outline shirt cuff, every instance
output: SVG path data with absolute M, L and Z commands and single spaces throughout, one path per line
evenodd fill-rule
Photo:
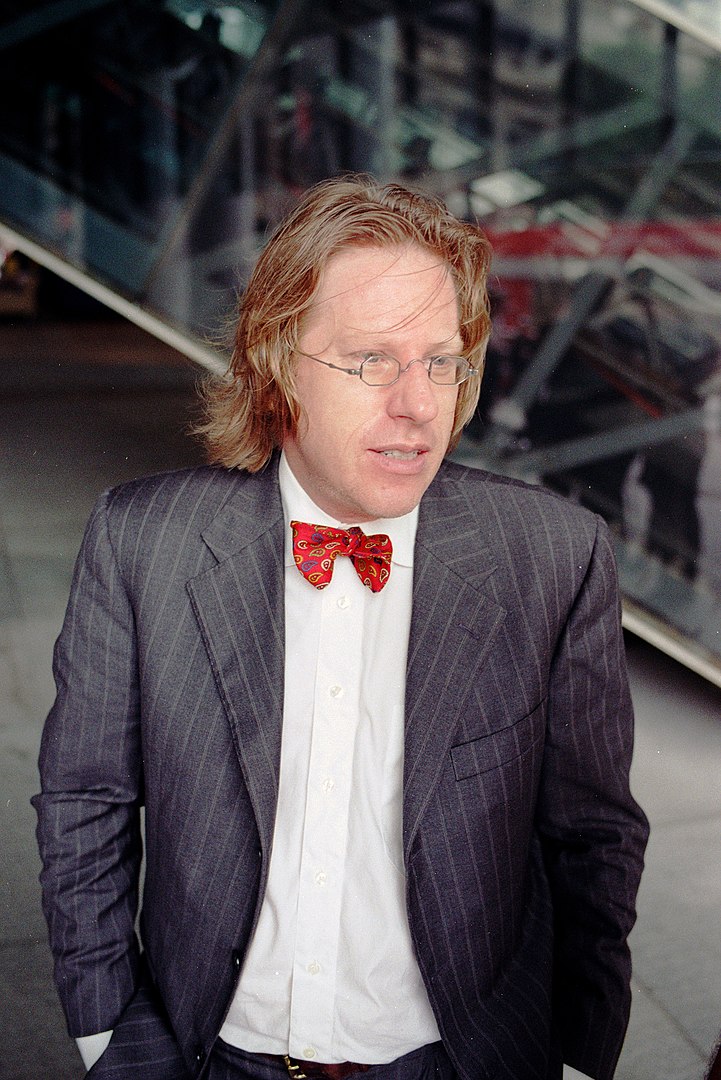
M 76 1043 L 86 1070 L 89 1070 L 102 1055 L 107 1047 L 113 1034 L 113 1030 L 109 1030 L 92 1035 L 77 1038 Z

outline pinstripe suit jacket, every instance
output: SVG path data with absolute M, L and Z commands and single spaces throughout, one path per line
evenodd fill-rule
M 534 1080 L 560 1076 L 560 1057 L 600 1080 L 611 1078 L 627 1021 L 630 973 L 626 937 L 632 925 L 647 825 L 628 790 L 632 727 L 611 546 L 602 521 L 558 498 L 520 483 L 445 464 L 422 500 L 416 548 L 407 684 L 403 831 L 409 923 L 422 975 L 445 1043 L 462 1080 Z M 268 869 L 278 785 L 284 670 L 283 520 L 275 465 L 255 476 L 208 468 L 141 480 L 106 494 L 95 509 L 79 556 L 66 621 L 55 650 L 58 697 L 47 721 L 41 752 L 42 793 L 36 797 L 44 899 L 61 997 L 73 1036 L 114 1028 L 112 1044 L 90 1072 L 97 1079 L 198 1077 L 224 1017 L 262 900 Z M 141 919 L 142 957 L 134 933 L 141 854 L 140 809 L 144 804 L 146 865 Z

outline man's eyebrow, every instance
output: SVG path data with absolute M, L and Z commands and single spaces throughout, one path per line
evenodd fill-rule
M 344 343 L 336 345 L 337 353 L 342 356 L 352 356 L 361 353 L 369 353 L 389 355 L 394 355 L 394 347 L 388 343 L 381 343 L 373 344 L 373 340 L 369 334 L 367 340 L 359 338 L 360 344 L 354 345 Z M 463 345 L 460 335 L 455 334 L 440 342 L 429 344 L 422 352 L 422 356 L 457 354 L 463 351 Z
M 368 346 L 372 346 L 376 351 L 385 351 L 389 346 L 389 342 L 382 339 L 391 337 L 390 345 L 394 344 L 391 336 L 397 331 L 397 326 L 392 326 L 385 329 L 377 327 L 368 329 L 344 327 L 337 336 L 334 345 L 339 352 L 352 351 L 357 351 L 356 341 L 360 343 L 360 348 L 366 352 Z M 452 342 L 459 342 L 463 339 L 459 328 L 444 338 L 431 343 L 427 348 L 429 352 L 446 350 Z

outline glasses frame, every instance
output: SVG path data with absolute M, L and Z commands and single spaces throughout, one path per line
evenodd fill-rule
M 440 354 L 427 359 L 419 358 L 409 361 L 405 367 L 401 367 L 400 360 L 387 354 L 375 353 L 368 354 L 356 368 L 348 368 L 337 365 L 296 349 L 297 353 L 327 367 L 353 376 L 357 376 L 364 385 L 380 388 L 391 386 L 398 382 L 401 376 L 415 363 L 422 363 L 426 368 L 426 372 L 430 381 L 435 385 L 441 386 L 456 387 L 462 385 L 471 378 L 479 375 L 479 370 L 473 367 L 465 357 L 453 354 Z M 385 383 L 369 383 L 363 377 L 363 368 L 368 361 L 379 357 L 395 361 L 398 367 L 398 373 L 395 379 Z M 431 373 L 434 362 L 440 359 L 451 359 L 455 361 L 463 361 L 466 365 L 466 372 L 459 381 L 448 383 L 440 383 L 432 378 Z

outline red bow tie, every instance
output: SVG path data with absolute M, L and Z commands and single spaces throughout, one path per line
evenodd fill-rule
M 391 540 L 386 534 L 365 535 L 358 526 L 346 530 L 294 521 L 290 522 L 293 535 L 293 552 L 296 565 L 305 578 L 317 589 L 323 589 L 331 582 L 335 558 L 340 555 L 349 556 L 361 581 L 374 592 L 379 592 L 389 579 L 392 548 Z

